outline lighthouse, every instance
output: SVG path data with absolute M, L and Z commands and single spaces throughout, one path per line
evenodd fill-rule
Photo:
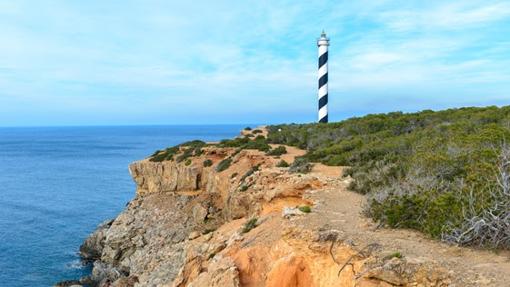
M 317 41 L 318 51 L 318 123 L 328 123 L 328 112 L 327 108 L 328 98 L 328 53 L 329 39 L 323 30 L 320 37 Z

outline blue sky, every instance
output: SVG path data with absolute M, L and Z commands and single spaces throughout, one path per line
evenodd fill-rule
M 309 122 L 316 121 L 317 52 L 316 39 L 324 28 L 331 39 L 329 67 L 330 120 L 338 120 L 352 116 L 397 110 L 408 111 L 465 106 L 503 105 L 510 104 L 510 1 L 182 1 L 20 1 L 0 0 L 0 126 L 158 124 L 247 123 Z

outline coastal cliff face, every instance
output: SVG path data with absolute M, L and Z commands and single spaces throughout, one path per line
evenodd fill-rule
M 202 155 L 193 158 L 188 163 L 172 161 L 154 162 L 144 160 L 131 164 L 130 172 L 137 186 L 136 196 L 115 220 L 102 224 L 86 241 L 80 249 L 83 257 L 95 263 L 91 276 L 81 279 L 79 283 L 100 286 L 347 286 L 446 286 L 449 281 L 446 271 L 431 261 L 407 260 L 398 255 L 382 255 L 380 246 L 376 243 L 361 247 L 344 236 L 342 232 L 329 226 L 327 220 L 318 223 L 311 219 L 312 214 L 320 212 L 321 200 L 316 195 L 341 188 L 348 183 L 340 179 L 340 170 L 324 170 L 307 174 L 290 174 L 287 168 L 274 167 L 279 159 L 255 150 L 243 150 L 239 152 L 231 148 L 206 147 Z M 229 168 L 219 173 L 214 167 L 228 156 L 233 160 Z M 301 155 L 302 151 L 290 148 L 289 153 L 281 157 L 291 163 L 295 156 Z M 214 163 L 206 168 L 203 163 L 207 158 Z

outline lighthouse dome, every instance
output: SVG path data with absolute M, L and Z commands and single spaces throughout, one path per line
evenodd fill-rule
M 317 41 L 317 45 L 319 46 L 326 45 L 324 46 L 329 46 L 329 39 L 326 34 L 324 30 L 323 30 L 320 37 Z

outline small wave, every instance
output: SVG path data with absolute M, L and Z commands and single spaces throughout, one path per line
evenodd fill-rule
M 86 268 L 87 265 L 88 264 L 79 259 L 75 259 L 70 262 L 66 263 L 65 268 L 68 269 L 76 270 L 78 269 L 82 269 Z

